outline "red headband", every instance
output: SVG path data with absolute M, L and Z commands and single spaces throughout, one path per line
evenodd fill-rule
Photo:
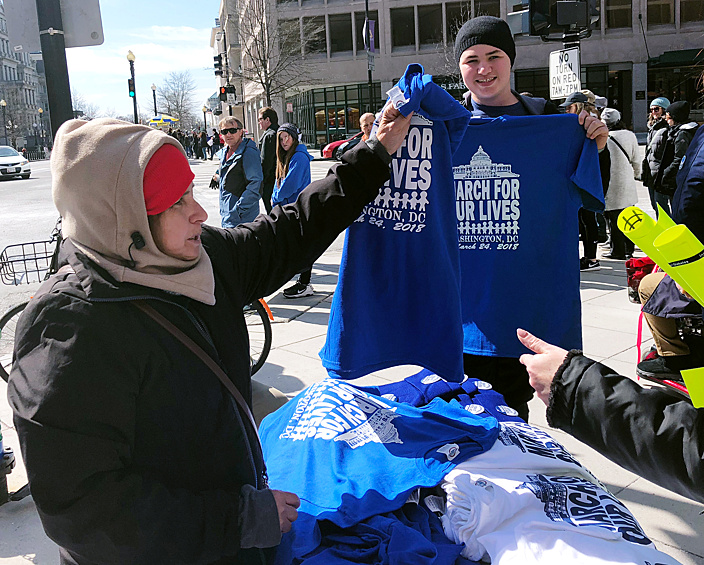
M 166 143 L 159 148 L 151 157 L 145 169 L 143 180 L 143 190 L 146 209 L 148 215 L 157 215 L 166 210 L 181 198 L 192 182 L 195 176 L 191 169 L 187 159 L 176 146 Z

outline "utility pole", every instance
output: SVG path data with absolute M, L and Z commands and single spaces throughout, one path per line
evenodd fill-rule
M 127 58 L 130 66 L 131 80 L 131 87 L 130 96 L 133 100 L 134 120 L 135 125 L 139 123 L 136 96 L 135 71 L 134 63 L 135 61 L 135 57 L 131 50 L 128 50 Z
M 73 112 L 65 50 L 64 32 L 60 6 L 60 0 L 36 0 L 42 56 L 44 62 L 51 127 L 55 133 L 64 122 L 73 118 Z
M 374 45 L 374 40 L 369 21 L 369 0 L 365 0 L 365 31 L 367 47 L 368 67 L 368 78 L 369 100 L 369 111 L 374 112 L 373 96 L 372 77 Z

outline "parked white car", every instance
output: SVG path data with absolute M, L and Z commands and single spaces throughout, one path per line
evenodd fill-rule
M 0 146 L 0 178 L 16 177 L 20 176 L 25 179 L 29 179 L 31 172 L 30 162 L 13 148 L 9 146 Z

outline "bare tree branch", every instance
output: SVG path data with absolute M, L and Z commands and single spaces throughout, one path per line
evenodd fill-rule
M 102 114 L 99 106 L 96 104 L 88 102 L 82 94 L 72 89 L 71 94 L 72 104 L 75 116 L 77 112 L 82 112 L 79 117 L 86 120 L 90 120 L 101 116 Z
M 240 78 L 260 86 L 267 105 L 271 105 L 272 98 L 305 83 L 309 84 L 314 81 L 315 71 L 317 66 L 315 53 L 325 52 L 325 31 L 324 16 L 303 18 L 302 26 L 298 18 L 287 20 L 279 20 L 275 12 L 269 5 L 270 0 L 250 0 L 240 12 L 239 27 L 239 39 L 242 64 L 241 69 L 229 68 L 230 76 Z
M 196 85 L 194 80 L 189 71 L 171 72 L 157 89 L 158 109 L 159 111 L 170 115 L 179 119 L 181 123 L 188 124 L 194 121 L 195 117 L 195 97 Z

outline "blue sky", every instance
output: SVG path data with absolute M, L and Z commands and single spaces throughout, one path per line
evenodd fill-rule
M 101 46 L 67 49 L 67 58 L 72 92 L 77 92 L 89 103 L 95 104 L 103 111 L 110 110 L 120 115 L 132 116 L 132 100 L 128 97 L 127 80 L 130 76 L 127 50 L 134 52 L 137 99 L 141 109 L 153 114 L 152 84 L 160 85 L 169 72 L 189 70 L 197 86 L 196 104 L 199 108 L 217 89 L 212 67 L 214 56 L 209 44 L 211 31 L 219 11 L 220 0 L 201 0 L 196 2 L 184 0 L 100 0 L 101 15 L 105 40 Z

